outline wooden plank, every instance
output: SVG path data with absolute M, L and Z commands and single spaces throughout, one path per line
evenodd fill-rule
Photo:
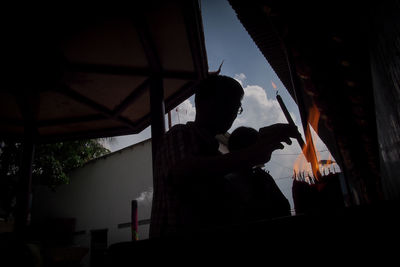
M 162 73 L 162 67 L 161 63 L 156 47 L 152 39 L 147 23 L 146 25 L 146 20 L 143 16 L 139 15 L 138 15 L 133 22 L 136 27 L 139 37 L 140 40 L 150 67 L 151 69 L 152 74 L 156 73 L 158 74 Z
M 115 66 L 96 64 L 72 63 L 68 63 L 67 70 L 72 72 L 91 73 L 110 75 L 133 76 L 151 76 L 154 71 L 152 68 L 139 68 L 123 66 Z M 174 71 L 160 70 L 160 74 L 163 78 L 172 79 L 193 80 L 197 78 L 197 73 L 189 71 Z M 151 42 L 150 40 L 146 40 L 145 43 Z M 148 48 L 149 49 L 148 53 L 154 53 Z
M 77 92 L 65 86 L 63 90 L 59 90 L 58 92 L 67 96 L 78 102 L 83 104 L 95 110 L 109 118 L 112 119 L 116 120 L 124 124 L 128 127 L 132 129 L 134 129 L 134 127 L 130 121 L 126 119 L 122 119 L 121 117 L 115 117 L 112 111 L 101 105 L 89 98 L 80 94 Z
M 112 112 L 112 113 L 114 117 L 119 115 L 122 113 L 141 96 L 148 90 L 150 83 L 150 78 L 148 78 L 141 84 L 130 93 Z

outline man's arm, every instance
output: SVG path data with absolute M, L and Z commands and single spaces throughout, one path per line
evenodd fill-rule
M 204 178 L 227 174 L 231 172 L 246 168 L 250 168 L 254 166 L 268 162 L 270 159 L 272 152 L 277 149 L 281 149 L 284 147 L 281 142 L 291 143 L 290 137 L 295 137 L 297 133 L 297 129 L 292 129 L 294 128 L 287 124 L 278 124 L 274 126 L 274 133 L 267 135 L 262 135 L 258 142 L 244 149 L 221 155 L 205 157 L 191 157 L 179 162 L 173 166 L 171 173 L 178 183 L 179 183 L 181 177 L 195 176 Z

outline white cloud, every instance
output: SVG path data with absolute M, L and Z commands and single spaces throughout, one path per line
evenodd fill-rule
M 182 102 L 182 103 L 172 110 L 171 109 L 171 113 L 172 125 L 179 124 L 184 124 L 188 122 L 189 121 L 194 121 L 195 117 L 196 111 L 195 107 L 189 99 L 186 100 Z
M 153 187 L 151 187 L 147 189 L 149 190 L 144 191 L 136 198 L 138 206 L 138 213 L 139 219 L 149 219 L 151 216 L 151 211 L 153 195 Z
M 142 192 L 138 198 L 135 199 L 139 202 L 140 202 L 144 203 L 149 204 L 152 202 L 153 194 L 153 188 L 150 188 L 146 191 Z
M 243 87 L 243 84 L 247 77 L 246 76 L 244 73 L 239 73 L 241 74 L 235 74 L 234 79 L 237 80 Z
M 245 126 L 252 127 L 258 130 L 259 128 L 267 126 L 276 123 L 285 123 L 287 122 L 277 100 L 268 98 L 266 91 L 260 86 L 256 85 L 247 85 L 244 89 L 245 93 L 244 97 L 242 101 L 243 113 L 238 116 L 230 130 L 231 131 L 236 128 L 240 126 Z M 291 114 L 294 120 L 295 116 Z M 243 74 L 244 78 L 246 76 Z

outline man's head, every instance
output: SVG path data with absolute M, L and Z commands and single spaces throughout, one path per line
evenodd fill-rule
M 244 95 L 244 91 L 240 83 L 232 78 L 225 76 L 213 76 L 201 81 L 196 90 L 195 100 L 196 112 L 196 122 L 214 134 L 218 134 L 225 133 L 231 126 L 236 117 L 241 106 L 241 101 Z

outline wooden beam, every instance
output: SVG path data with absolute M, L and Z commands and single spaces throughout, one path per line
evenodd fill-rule
M 131 92 L 131 94 L 126 97 L 112 112 L 113 116 L 118 116 L 126 110 L 130 105 L 147 91 L 150 84 L 150 78 L 148 78 L 140 85 Z
M 124 66 L 115 66 L 96 64 L 71 63 L 70 63 L 69 62 L 67 70 L 73 72 L 88 73 L 92 73 L 108 75 L 133 76 L 150 76 L 153 74 L 153 70 L 150 68 L 140 68 Z M 160 75 L 164 78 L 170 79 L 193 80 L 197 79 L 197 73 L 189 71 L 171 71 L 161 70 Z
M 129 67 L 125 66 L 115 66 L 99 64 L 77 63 L 71 63 L 71 62 L 67 64 L 67 70 L 72 72 L 91 73 L 111 75 L 132 76 L 147 76 L 151 75 L 151 70 L 148 68 Z
M 62 125 L 79 123 L 96 121 L 106 119 L 108 118 L 105 115 L 101 114 L 95 114 L 97 115 L 92 115 L 76 117 L 60 118 L 48 120 L 44 120 L 37 122 L 37 124 L 38 128 L 45 127 L 57 126 Z
M 139 133 L 149 126 L 150 124 L 151 126 L 151 114 L 148 114 L 146 115 L 134 123 L 135 127 L 137 133 Z
M 122 124 L 131 126 L 127 128 L 132 128 L 134 127 L 132 122 L 126 118 L 120 116 L 113 118 L 115 117 L 108 117 L 102 114 L 94 114 L 96 115 L 91 115 L 79 117 L 62 118 L 58 119 L 48 120 L 38 122 L 37 125 L 39 128 L 57 126 L 61 126 L 71 124 L 83 123 L 88 122 L 92 122 L 102 120 L 113 119 Z
M 107 117 L 112 117 L 112 112 L 108 109 L 102 105 L 99 104 L 91 99 L 87 97 L 82 95 L 66 86 L 61 90 L 56 91 L 74 100 L 75 101 L 85 105 L 86 106 L 106 116 Z
M 166 112 L 168 112 L 174 108 L 194 94 L 195 88 L 195 86 L 200 82 L 198 81 L 189 81 L 183 85 L 179 90 L 168 98 L 165 105 L 166 107 Z
M 139 15 L 135 17 L 134 22 L 133 22 L 137 30 L 139 37 L 141 43 L 151 70 L 152 74 L 155 74 L 160 75 L 162 72 L 162 67 L 160 59 L 155 45 L 150 33 L 150 31 L 147 24 L 146 25 L 146 20 L 143 15 Z
M 130 121 L 126 119 L 124 119 L 118 116 L 114 116 L 113 112 L 89 98 L 80 94 L 77 92 L 65 86 L 62 90 L 58 90 L 57 92 L 69 97 L 76 101 L 85 105 L 89 107 L 102 114 L 108 118 L 116 120 L 120 122 L 128 127 L 132 129 L 134 129 L 134 127 Z
M 100 130 L 98 129 L 66 134 L 59 134 L 43 135 L 39 137 L 38 142 L 43 143 L 53 143 L 57 142 L 74 140 L 81 139 L 93 139 L 100 138 L 117 136 L 122 135 L 137 134 L 139 131 L 126 127 L 116 127 L 114 128 L 108 128 Z
M 196 72 L 184 71 L 169 71 L 163 70 L 160 74 L 160 76 L 166 79 L 170 79 L 187 80 L 196 80 L 197 78 L 197 74 Z
M 152 39 L 145 17 L 141 15 L 136 16 L 134 22 L 136 28 L 148 62 L 152 72 L 150 83 L 150 107 L 151 127 L 152 149 L 152 159 L 154 163 L 156 152 L 158 150 L 161 139 L 165 132 L 165 110 L 164 97 L 163 78 L 162 76 L 163 70 L 159 56 L 156 47 Z M 153 163 L 153 169 L 155 166 Z
M 43 136 L 40 136 L 40 139 L 38 139 L 38 142 L 58 142 L 63 141 L 80 139 L 87 138 L 97 138 L 117 136 L 122 135 L 137 134 L 139 133 L 151 124 L 151 117 L 149 113 L 147 115 L 132 124 L 133 128 L 124 127 L 120 127 L 108 128 L 100 130 L 96 129 L 97 130 L 88 130 L 88 131 L 72 133 L 60 135 L 55 134 Z M 122 120 L 127 118 L 121 117 Z
M 126 118 L 122 116 L 115 116 L 117 117 L 113 117 L 113 119 L 123 124 L 124 124 L 133 130 L 137 129 L 136 128 L 133 122 L 127 118 Z

